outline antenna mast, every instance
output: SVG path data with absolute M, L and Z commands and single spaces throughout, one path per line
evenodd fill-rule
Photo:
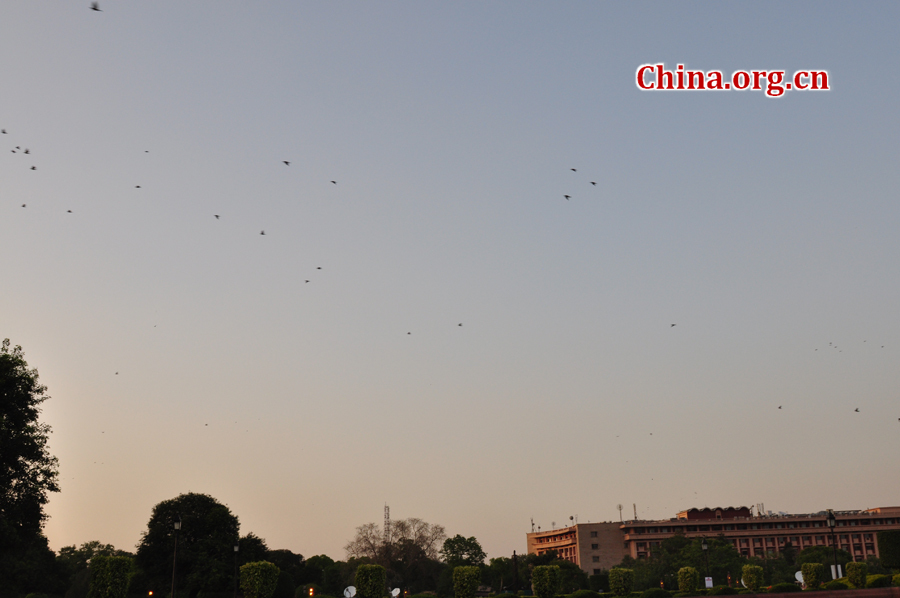
M 383 542 L 386 547 L 390 542 L 390 513 L 389 506 L 385 503 L 384 512 L 384 526 L 383 535 L 384 535 Z

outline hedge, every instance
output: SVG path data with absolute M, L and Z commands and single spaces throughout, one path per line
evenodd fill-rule
M 710 590 L 708 595 L 712 596 L 731 595 L 735 595 L 739 592 L 735 589 L 726 585 L 719 585 L 721 586 L 716 586 Z
M 362 598 L 381 598 L 384 596 L 386 587 L 386 569 L 379 565 L 364 565 L 358 565 L 355 577 L 355 581 L 358 595 Z
M 699 572 L 694 567 L 682 567 L 678 572 L 677 576 L 679 592 L 684 593 L 691 593 L 696 592 L 699 582 Z
M 558 566 L 545 565 L 535 567 L 532 572 L 532 588 L 535 596 L 539 598 L 552 598 L 556 595 L 559 585 L 560 570 Z
M 775 584 L 768 589 L 769 593 L 784 593 L 797 592 L 802 590 L 797 584 L 788 582 L 781 583 Z
M 620 568 L 612 568 L 609 573 L 609 577 L 610 591 L 617 596 L 626 596 L 632 592 L 634 583 L 634 571 L 630 569 Z
M 266 561 L 258 561 L 245 564 L 240 567 L 240 586 L 243 592 L 245 598 L 271 598 L 276 588 L 280 570 L 277 566 L 270 562 Z
M 838 580 L 832 580 L 832 581 L 825 583 L 823 587 L 827 590 L 846 590 L 851 588 L 848 584 Z
M 763 583 L 763 567 L 752 565 L 744 565 L 742 569 L 742 581 L 751 592 L 755 593 L 759 590 Z
M 867 572 L 868 568 L 866 563 L 860 562 L 848 562 L 846 565 L 846 573 L 847 581 L 855 588 L 866 588 Z
M 892 577 L 889 575 L 879 574 L 874 575 L 867 576 L 866 588 L 875 588 L 890 587 L 892 584 Z
M 126 598 L 130 582 L 130 575 L 132 567 L 132 559 L 124 556 L 96 556 L 91 559 L 89 567 L 90 573 L 90 589 L 88 594 L 89 598 Z
M 582 589 L 576 591 L 569 596 L 572 598 L 601 598 L 599 592 L 592 590 Z M 500 598 L 499 596 L 494 598 Z
M 824 577 L 825 567 L 823 563 L 803 563 L 801 566 L 801 570 L 803 581 L 807 589 L 815 590 L 819 589 Z
M 473 598 L 481 580 L 481 572 L 478 566 L 458 566 L 453 569 L 452 574 L 453 585 L 455 598 Z M 552 598 L 552 594 L 546 598 Z
M 661 588 L 650 588 L 641 592 L 641 598 L 671 598 L 672 595 L 667 591 Z

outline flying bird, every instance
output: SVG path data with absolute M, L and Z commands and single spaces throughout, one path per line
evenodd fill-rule
M 26 148 L 23 153 L 26 154 L 30 154 L 30 150 L 27 148 Z
M 5 129 L 1 129 L 3 130 L 0 130 L 0 133 L 5 134 L 7 134 L 7 131 Z
M 260 234 L 261 235 L 265 235 L 265 231 L 263 229 Z
M 284 164 L 289 166 L 290 164 L 290 162 L 288 161 L 283 161 Z
M 310 281 L 309 280 L 305 280 L 305 283 L 309 283 Z
M 461 323 L 459 323 L 458 326 L 461 327 L 464 325 Z
M 136 185 L 136 187 L 134 188 L 140 189 L 141 187 L 140 185 Z
M 859 408 L 857 408 L 853 411 L 858 412 L 860 411 Z
M 578 171 L 574 168 L 569 169 L 574 172 L 576 172 Z
M 330 182 L 336 185 L 337 183 L 336 181 L 333 180 L 331 181 Z
M 669 327 L 674 327 L 677 325 L 674 323 Z
M 566 200 L 570 200 L 570 196 L 568 195 L 564 195 L 564 197 Z
M 220 215 L 216 214 L 217 215 L 214 215 L 216 219 L 220 219 Z
M 594 186 L 598 185 L 597 184 L 596 182 L 592 181 L 591 180 L 591 184 Z
M 36 170 L 36 166 L 33 166 L 29 169 L 33 170 Z
M 72 213 L 72 210 L 67 210 L 67 213 Z
M 25 208 L 26 206 L 26 204 L 22 204 L 22 206 L 20 207 Z
M 97 11 L 101 11 L 101 9 L 99 7 L 98 2 L 92 2 L 91 5 L 91 10 Z
M 317 267 L 317 270 L 321 270 L 322 268 L 321 267 Z
M 778 406 L 778 409 L 782 409 L 782 406 Z

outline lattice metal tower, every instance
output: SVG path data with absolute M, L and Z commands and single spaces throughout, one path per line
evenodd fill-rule
M 385 503 L 384 512 L 384 528 L 383 533 L 384 535 L 383 542 L 386 547 L 390 542 L 390 513 L 389 506 Z

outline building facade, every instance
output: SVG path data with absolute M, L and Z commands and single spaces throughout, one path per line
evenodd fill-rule
M 555 548 L 561 558 L 577 564 L 590 576 L 621 562 L 622 557 L 645 558 L 664 540 L 678 534 L 693 538 L 725 536 L 744 557 L 778 556 L 788 542 L 798 551 L 813 546 L 832 547 L 832 536 L 824 511 L 812 514 L 775 514 L 753 515 L 748 507 L 727 507 L 710 509 L 689 509 L 668 520 L 644 521 L 635 520 L 618 523 L 578 524 L 564 528 L 527 534 L 528 553 L 541 554 Z M 837 547 L 850 553 L 854 560 L 861 561 L 871 556 L 879 557 L 876 535 L 879 531 L 900 530 L 900 507 L 881 507 L 857 511 L 836 511 L 834 537 Z

